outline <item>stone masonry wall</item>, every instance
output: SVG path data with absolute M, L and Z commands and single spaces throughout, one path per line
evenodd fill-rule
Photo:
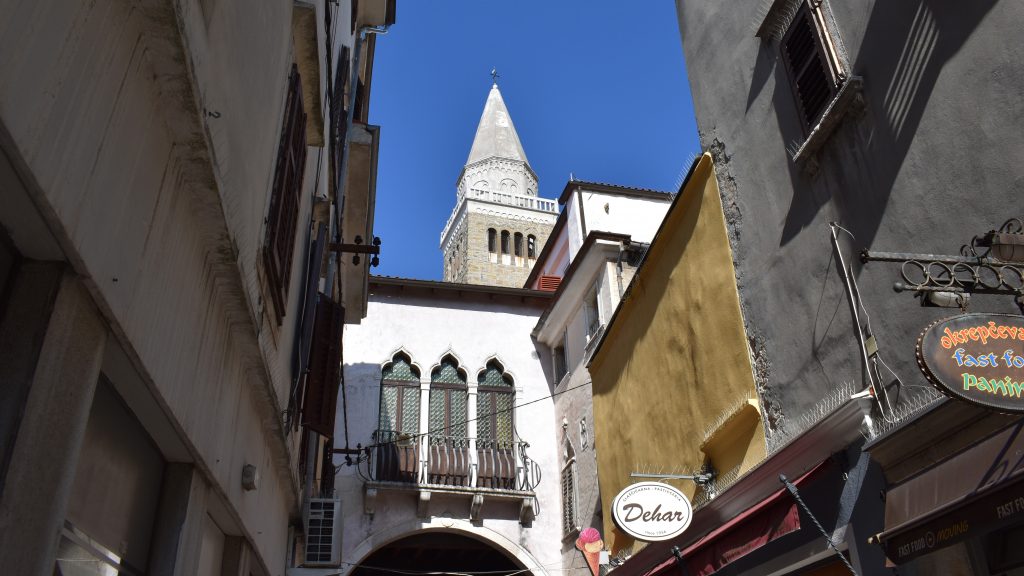
M 526 259 L 527 249 L 527 237 L 532 234 L 537 238 L 536 253 L 540 253 L 553 227 L 552 223 L 534 222 L 489 214 L 471 213 L 466 216 L 466 232 L 458 232 L 458 240 L 452 244 L 453 265 L 449 271 L 447 264 L 449 255 L 445 255 L 446 270 L 445 279 L 449 281 L 473 284 L 512 287 L 522 287 L 530 273 L 534 261 Z M 507 230 L 513 239 L 516 232 L 523 234 L 523 252 L 524 266 L 515 266 L 514 241 L 510 239 L 511 264 L 503 264 L 500 252 L 500 235 L 503 230 Z M 489 254 L 487 232 L 489 228 L 494 228 L 498 233 L 497 245 L 499 262 L 493 263 Z

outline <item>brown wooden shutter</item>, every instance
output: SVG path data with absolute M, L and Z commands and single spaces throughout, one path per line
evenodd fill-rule
M 306 154 L 306 116 L 303 108 L 301 82 L 297 67 L 294 63 L 291 73 L 280 142 L 267 221 L 267 233 L 264 258 L 277 320 L 279 325 L 285 313 L 286 300 L 292 261 Z
M 345 90 L 350 69 L 349 50 L 347 46 L 342 46 L 339 55 L 339 60 L 331 100 L 331 169 L 333 188 L 332 194 L 334 198 L 338 198 L 343 185 L 341 178 L 341 169 L 347 134 L 347 110 L 344 104 Z
M 837 86 L 831 75 L 823 48 L 821 44 L 822 39 L 805 3 L 795 17 L 782 42 L 782 49 L 797 104 L 805 126 L 808 130 L 813 127 L 832 99 L 837 91 Z
M 325 295 L 320 293 L 316 311 L 316 316 L 306 393 L 304 395 L 302 417 L 305 426 L 325 437 L 333 437 L 336 407 L 339 384 L 341 354 L 342 332 L 344 321 L 344 308 Z

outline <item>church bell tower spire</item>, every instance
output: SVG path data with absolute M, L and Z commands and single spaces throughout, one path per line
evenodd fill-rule
M 454 282 L 522 287 L 537 256 L 557 217 L 557 202 L 537 197 L 538 179 L 529 162 L 497 83 L 497 71 L 492 69 L 493 83 L 483 109 L 467 160 L 458 178 L 456 206 L 441 236 L 441 248 L 444 255 L 444 280 Z

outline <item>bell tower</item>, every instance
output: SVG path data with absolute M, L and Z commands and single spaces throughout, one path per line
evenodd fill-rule
M 529 163 L 496 81 L 488 95 L 466 163 L 457 179 L 456 204 L 441 236 L 440 247 L 444 257 L 444 280 L 450 282 L 517 287 L 522 287 L 558 215 L 558 202 L 539 197 L 537 177 Z

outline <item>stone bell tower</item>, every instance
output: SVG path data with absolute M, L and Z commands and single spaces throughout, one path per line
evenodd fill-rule
M 558 214 L 557 201 L 537 197 L 538 184 L 536 175 L 530 165 L 496 82 L 490 90 L 467 161 L 457 181 L 457 202 L 441 236 L 440 247 L 444 256 L 444 280 L 450 282 L 517 287 L 522 287 L 551 231 Z

